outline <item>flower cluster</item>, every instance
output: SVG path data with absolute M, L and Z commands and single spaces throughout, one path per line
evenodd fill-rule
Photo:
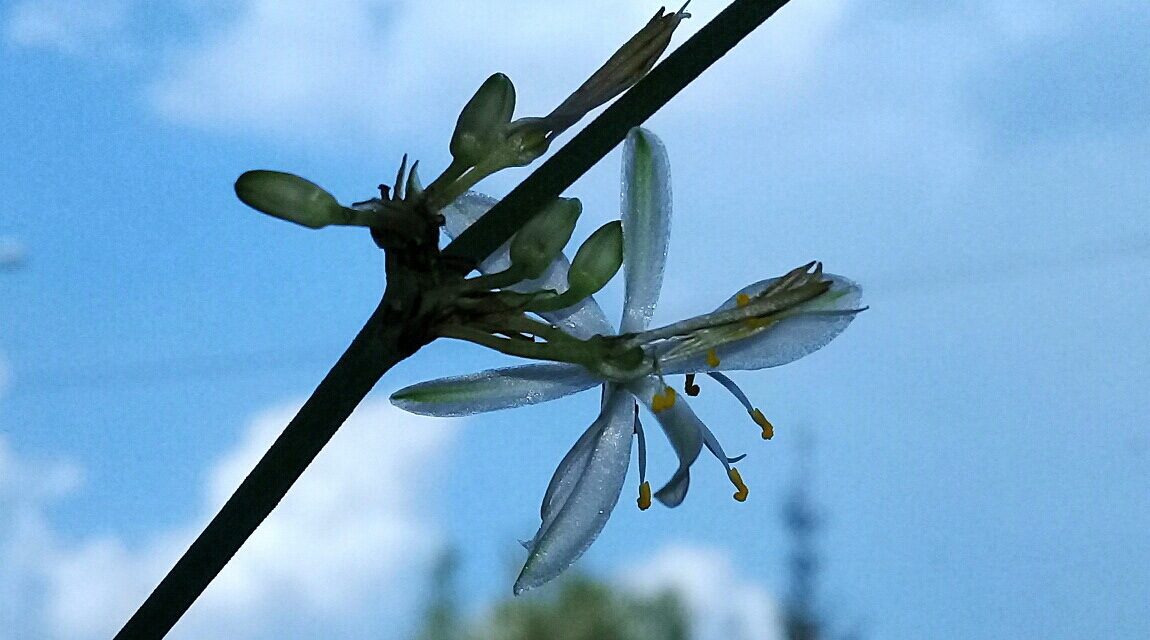
M 571 265 L 560 254 L 535 280 L 511 282 L 503 294 L 522 296 L 523 308 L 548 321 L 546 329 L 530 326 L 528 317 L 501 328 L 477 325 L 445 327 L 441 335 L 467 339 L 510 353 L 554 362 L 513 367 L 419 383 L 394 393 L 391 402 L 406 410 L 423 415 L 460 416 L 547 401 L 602 385 L 601 413 L 562 459 L 544 495 L 539 531 L 525 544 L 530 554 L 513 588 L 516 594 L 551 580 L 577 559 L 598 536 L 619 498 L 629 466 L 633 442 L 638 442 L 639 508 L 649 508 L 652 495 L 646 476 L 646 442 L 637 407 L 641 403 L 653 414 L 678 456 L 679 467 L 654 497 L 669 508 L 681 504 L 688 490 L 691 467 L 705 446 L 720 462 L 736 489 L 735 500 L 746 500 L 748 489 L 714 434 L 666 381 L 669 376 L 686 375 L 685 393 L 697 393 L 694 376 L 705 372 L 735 396 L 769 439 L 774 428 L 724 371 L 758 369 L 786 364 L 819 349 L 843 331 L 859 311 L 860 287 L 843 277 L 823 273 L 817 262 L 741 289 L 713 312 L 656 329 L 648 329 L 661 289 L 670 227 L 671 195 L 668 159 L 662 144 L 650 131 L 634 129 L 625 141 L 622 183 L 622 262 L 625 273 L 625 299 L 622 319 L 617 333 L 585 286 L 576 290 L 579 253 Z M 491 198 L 469 191 L 443 210 L 447 232 L 456 236 L 496 202 Z M 489 278 L 508 273 L 517 262 L 514 239 L 479 267 Z M 513 334 L 523 330 L 543 342 Z M 564 299 L 562 303 L 549 306 L 546 301 Z M 571 235 L 568 229 L 559 246 Z
M 450 142 L 451 164 L 425 188 L 405 156 L 392 186 L 380 185 L 380 196 L 345 207 L 320 187 L 300 177 L 276 171 L 249 171 L 234 185 L 241 200 L 259 211 L 314 229 L 330 225 L 364 226 L 388 256 L 388 309 L 394 309 L 409 354 L 429 340 L 445 337 L 470 341 L 512 355 L 544 362 L 425 382 L 397 391 L 391 398 L 398 407 L 424 415 L 459 416 L 542 402 L 601 386 L 600 413 L 559 464 L 544 495 L 539 531 L 525 544 L 530 554 L 514 587 L 515 594 L 553 579 L 580 556 L 601 532 L 623 489 L 635 442 L 638 449 L 638 507 L 647 510 L 653 498 L 672 508 L 682 503 L 688 491 L 691 467 L 705 447 L 721 463 L 735 488 L 735 500 L 746 500 L 749 490 L 716 437 L 668 382 L 670 376 L 685 375 L 685 395 L 699 393 L 694 376 L 705 373 L 734 395 L 768 439 L 774 428 L 724 371 L 758 369 L 786 364 L 819 349 L 844 330 L 859 311 L 860 287 L 811 263 L 744 288 L 710 313 L 651 330 L 650 325 L 662 285 L 670 228 L 671 196 L 669 163 L 662 143 L 647 130 L 633 129 L 624 143 L 622 218 L 599 227 L 568 260 L 563 253 L 583 209 L 578 200 L 558 198 L 540 211 L 479 266 L 480 276 L 464 277 L 470 265 L 452 265 L 439 248 L 439 229 L 457 237 L 497 202 L 470 190 L 479 180 L 506 167 L 526 165 L 544 153 L 555 137 L 591 110 L 637 82 L 665 49 L 675 28 L 687 15 L 684 10 L 665 15 L 662 10 L 600 69 L 547 116 L 513 119 L 516 91 L 503 74 L 492 75 L 463 108 Z M 646 441 L 638 406 L 645 406 L 660 425 L 678 457 L 678 469 L 654 494 L 646 478 Z M 622 267 L 626 273 L 623 315 L 617 332 L 593 297 Z

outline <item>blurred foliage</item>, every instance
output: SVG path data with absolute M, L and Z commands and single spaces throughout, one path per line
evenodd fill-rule
M 417 640 L 691 640 L 687 612 L 679 598 L 670 592 L 652 596 L 641 596 L 626 592 L 585 576 L 574 575 L 559 581 L 548 593 L 504 600 L 478 620 L 465 620 L 460 616 L 453 585 L 455 562 L 452 555 L 446 553 L 440 560 L 434 574 L 431 596 Z
M 470 638 L 480 640 L 688 640 L 690 636 L 686 611 L 678 597 L 670 592 L 651 597 L 629 594 L 587 577 L 575 576 L 564 581 L 552 597 L 508 600 L 499 604 Z

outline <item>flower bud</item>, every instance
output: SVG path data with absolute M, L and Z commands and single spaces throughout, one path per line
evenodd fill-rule
M 272 216 L 312 228 L 318 228 L 338 222 L 345 217 L 344 209 L 332 195 L 310 181 L 290 173 L 262 170 L 254 170 L 243 173 L 235 182 L 235 191 L 240 200 L 252 208 Z
M 599 228 L 581 245 L 572 261 L 568 274 L 568 283 L 571 291 L 577 292 L 579 296 L 586 297 L 597 292 L 611 280 L 618 271 L 623 261 L 623 235 L 621 222 L 617 220 L 608 223 Z
M 514 235 L 509 248 L 512 265 L 517 269 L 521 269 L 525 279 L 535 279 L 541 276 L 560 254 L 570 238 L 582 209 L 579 199 L 558 198 L 550 205 L 535 216 Z
M 547 123 L 541 118 L 521 118 L 512 123 L 500 150 L 501 165 L 505 167 L 529 165 L 545 153 L 551 144 L 548 135 L 550 130 Z
M 450 152 L 455 159 L 470 166 L 475 166 L 491 153 L 499 143 L 512 115 L 515 103 L 515 92 L 513 84 L 507 76 L 501 73 L 495 73 L 486 80 L 464 107 L 459 116 L 450 144 Z

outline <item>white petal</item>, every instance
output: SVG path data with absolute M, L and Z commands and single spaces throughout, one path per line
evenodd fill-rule
M 666 260 L 672 208 L 669 161 L 663 144 L 654 134 L 637 126 L 629 132 L 624 145 L 622 175 L 622 209 L 621 213 L 624 237 L 625 296 L 621 332 L 626 333 L 645 330 L 649 324 L 660 293 Z
M 607 335 L 614 333 L 614 328 L 592 296 L 575 305 L 559 311 L 540 314 L 543 318 L 578 338 L 584 339 L 597 334 Z M 445 217 L 445 233 L 450 237 L 456 237 L 499 201 L 494 198 L 469 190 L 441 211 Z M 537 280 L 525 281 L 509 288 L 514 291 L 528 292 L 551 289 L 561 292 L 567 290 L 567 273 L 569 262 L 565 255 L 561 255 Z M 502 271 L 510 267 L 509 240 L 478 266 L 479 271 L 486 274 Z
M 654 495 L 667 507 L 674 507 L 681 503 L 686 493 L 689 480 L 689 468 L 697 458 L 703 446 L 703 431 L 706 427 L 694 413 L 684 398 L 678 397 L 672 406 L 653 414 L 671 443 L 679 460 L 679 466 L 669 482 Z M 649 376 L 628 386 L 629 390 L 650 409 L 654 395 L 665 391 L 662 384 L 656 376 Z
M 615 330 L 594 298 L 589 296 L 573 306 L 557 311 L 538 314 L 543 318 L 576 338 L 587 339 L 594 335 L 615 335 Z
M 695 373 L 710 371 L 751 370 L 780 366 L 804 357 L 823 347 L 845 330 L 857 314 L 848 312 L 860 309 L 861 289 L 859 285 L 841 276 L 824 274 L 833 284 L 828 292 L 798 307 L 798 313 L 784 318 L 765 330 L 750 337 L 719 346 L 715 350 L 721 364 L 713 369 L 707 365 L 705 353 L 671 363 L 663 368 L 664 374 Z M 754 296 L 778 279 L 773 278 L 750 285 L 739 292 Z M 734 307 L 737 294 L 717 309 L 722 310 Z
M 602 382 L 581 366 L 568 364 L 534 364 L 493 370 L 418 383 L 395 392 L 390 399 L 395 406 L 416 414 L 434 416 L 461 416 L 549 401 L 590 388 Z
M 513 588 L 515 595 L 550 581 L 581 556 L 600 533 L 618 500 L 628 470 L 633 434 L 633 401 L 629 393 L 615 387 L 599 417 L 564 460 L 559 469 L 549 488 L 554 494 L 544 504 L 545 517 L 533 541 L 528 559 Z

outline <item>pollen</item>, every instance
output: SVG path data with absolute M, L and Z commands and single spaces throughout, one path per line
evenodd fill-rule
M 738 307 L 743 307 L 747 306 L 750 302 L 750 295 L 743 293 L 741 293 L 736 296 L 736 302 Z
M 700 387 L 695 382 L 695 374 L 686 374 L 684 389 L 688 396 L 693 397 L 697 396 L 700 392 Z
M 739 472 L 736 468 L 732 467 L 728 471 L 729 478 L 737 490 L 733 495 L 733 497 L 736 501 L 745 502 L 748 496 L 749 492 L 748 488 L 744 483 Z
M 651 409 L 654 413 L 658 413 L 663 410 L 668 409 L 674 406 L 676 395 L 675 390 L 669 386 L 665 386 L 662 393 L 658 393 L 653 396 Z
M 752 418 L 762 429 L 762 438 L 770 440 L 774 434 L 774 426 L 768 421 L 760 410 L 756 408 L 751 411 L 750 414 Z
M 707 363 L 710 367 L 714 368 L 719 366 L 720 362 L 715 349 L 710 349 L 707 353 Z
M 639 489 L 639 496 L 637 500 L 637 503 L 640 510 L 646 510 L 652 505 L 651 496 L 651 489 L 648 481 L 641 482 Z

